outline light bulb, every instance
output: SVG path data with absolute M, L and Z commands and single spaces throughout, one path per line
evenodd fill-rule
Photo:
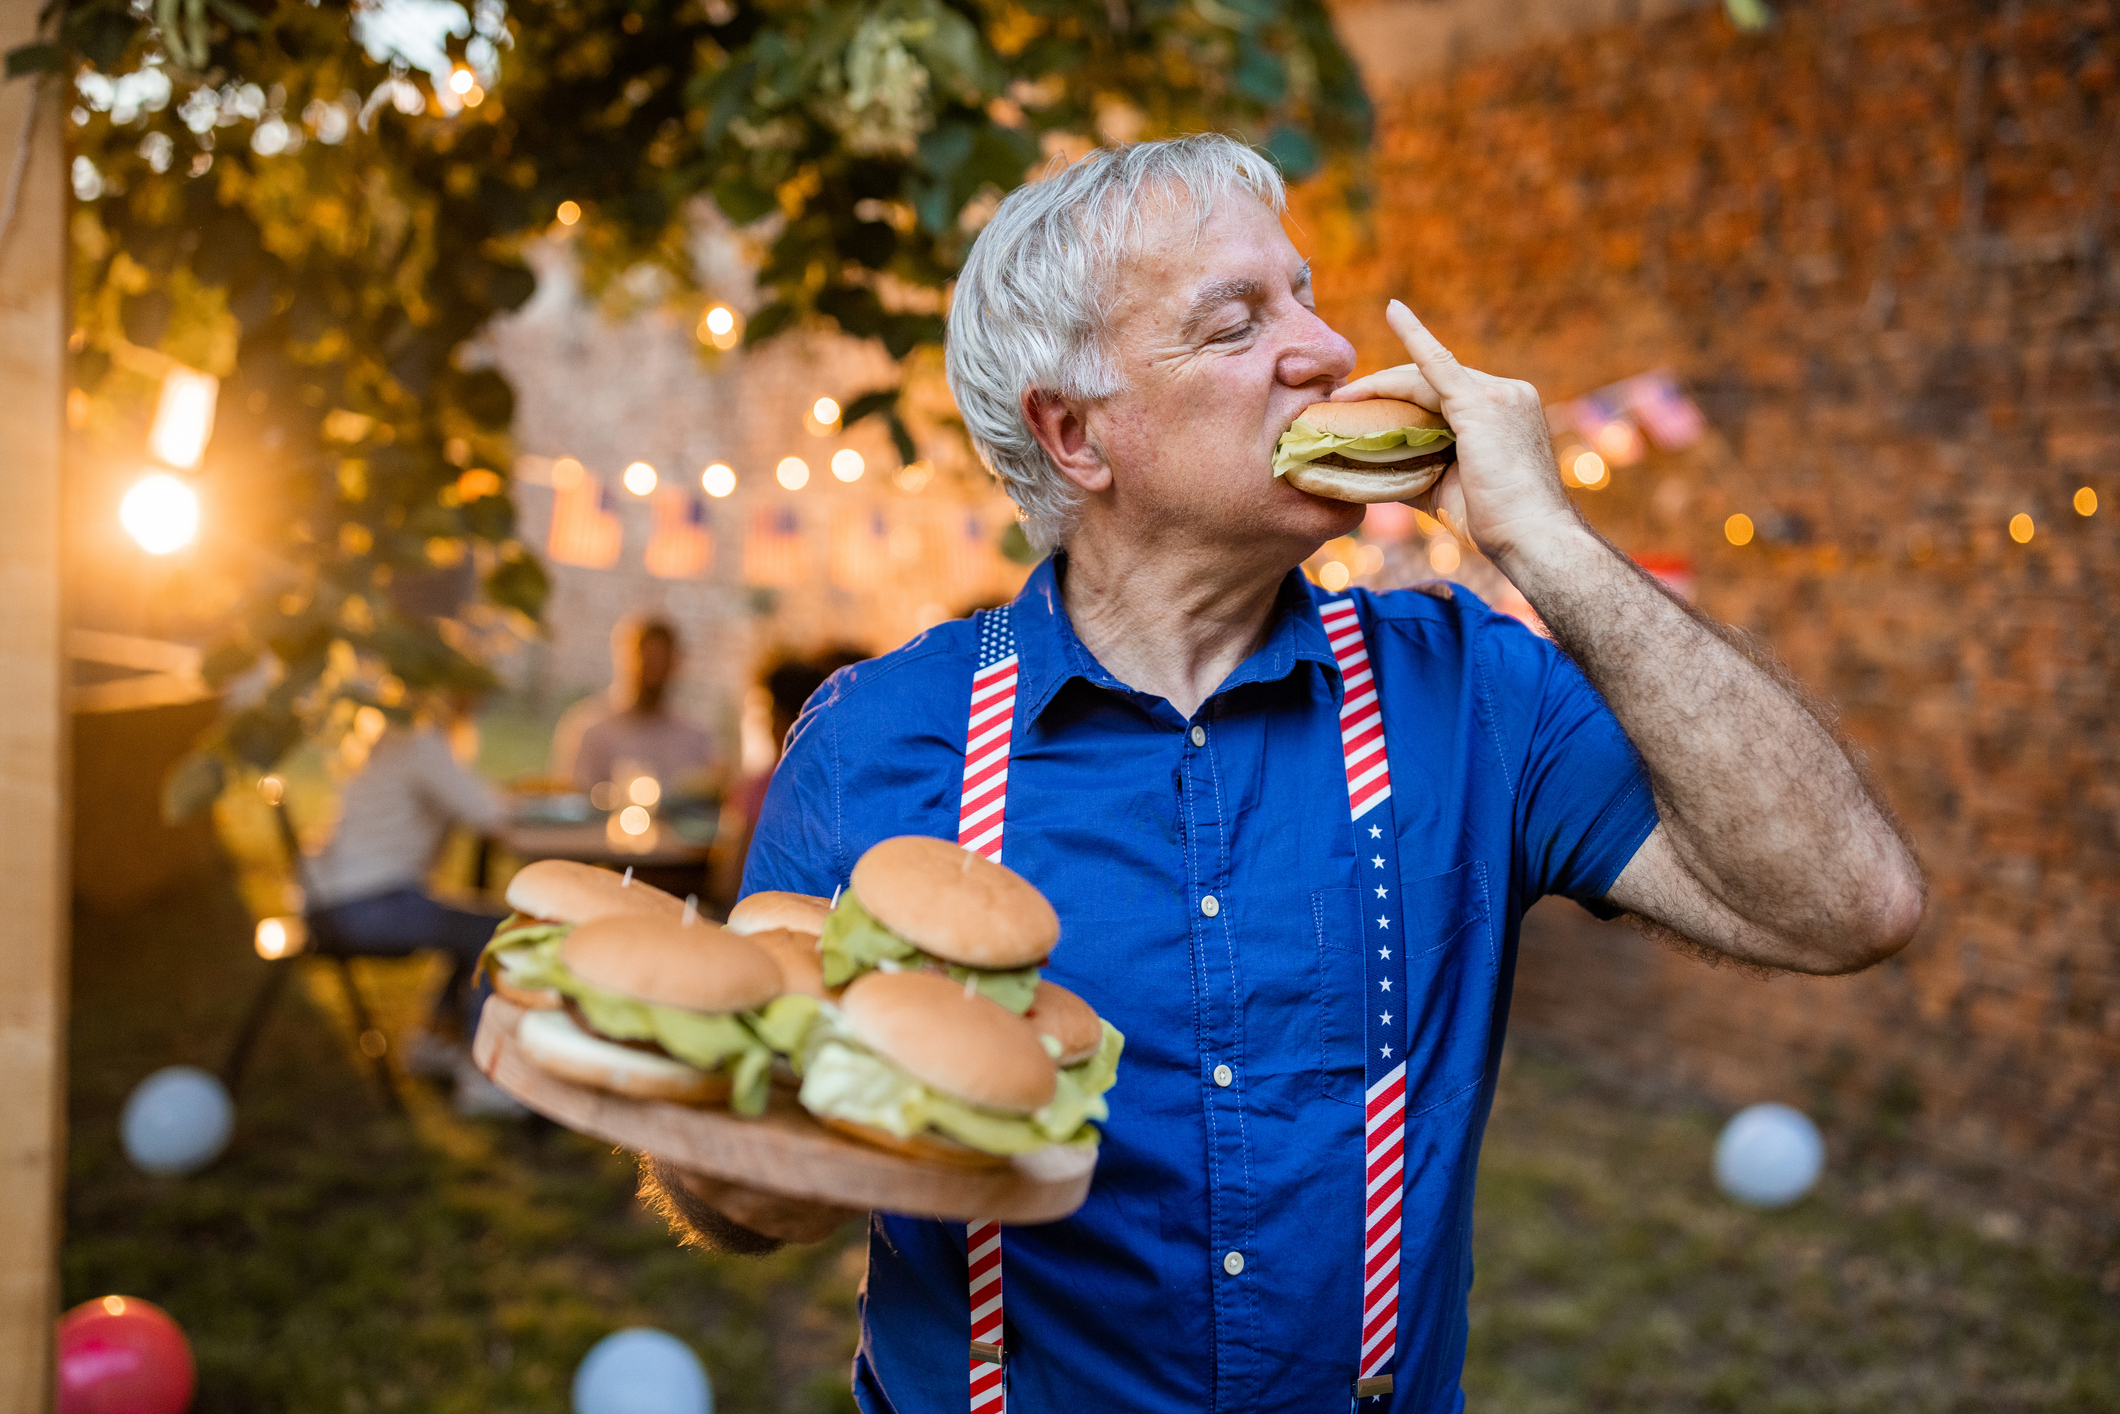
M 805 486 L 809 478 L 809 469 L 806 462 L 799 457 L 789 456 L 781 460 L 776 467 L 775 477 L 786 490 L 798 490 Z
M 864 460 L 859 452 L 850 448 L 843 448 L 832 455 L 830 466 L 833 475 L 841 482 L 850 483 L 859 480 L 865 469 Z
M 198 531 L 200 516 L 199 498 L 189 485 L 169 473 L 155 472 L 144 477 L 125 494 L 119 509 L 120 523 L 148 553 L 166 555 L 192 542 Z
M 637 496 L 646 496 L 655 489 L 658 478 L 653 465 L 636 461 L 625 468 L 623 475 L 623 482 L 627 489 Z
M 713 498 L 724 498 L 731 494 L 736 487 L 737 479 L 733 469 L 726 464 L 714 463 L 704 469 L 701 476 L 702 489 Z

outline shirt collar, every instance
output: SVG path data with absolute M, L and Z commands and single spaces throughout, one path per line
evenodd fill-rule
M 1105 669 L 1078 639 L 1063 603 L 1059 578 L 1062 553 L 1056 553 L 1038 565 L 1011 606 L 1010 622 L 1018 657 L 1018 691 L 1027 710 L 1025 720 L 1035 720 L 1066 683 L 1076 678 L 1105 689 L 1135 697 L 1144 697 Z M 1281 587 L 1269 636 L 1210 696 L 1209 701 L 1236 687 L 1284 679 L 1305 661 L 1321 664 L 1336 702 L 1341 692 L 1339 669 L 1318 612 L 1316 594 L 1300 570 L 1291 570 Z

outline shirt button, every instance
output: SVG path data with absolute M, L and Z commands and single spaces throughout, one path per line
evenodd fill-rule
M 1226 1088 L 1231 1085 L 1233 1078 L 1233 1070 L 1226 1064 L 1217 1064 L 1212 1073 L 1212 1078 L 1217 1086 Z
M 1239 1275 L 1244 1268 L 1245 1260 L 1241 1252 L 1232 1250 L 1226 1254 L 1222 1261 L 1223 1268 L 1231 1276 Z
M 1197 747 L 1205 746 L 1206 734 L 1203 727 L 1196 725 L 1191 729 L 1190 736 L 1193 745 Z
M 1204 916 L 1212 918 L 1218 915 L 1220 906 L 1216 897 L 1210 894 L 1203 897 L 1201 901 L 1200 908 Z

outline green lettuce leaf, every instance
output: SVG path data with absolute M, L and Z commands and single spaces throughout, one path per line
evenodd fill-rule
M 556 970 L 562 967 L 558 955 L 559 946 L 572 927 L 568 924 L 535 922 L 521 923 L 512 915 L 489 942 L 481 956 L 481 968 L 505 969 L 512 984 L 530 988 L 549 988 L 558 986 Z
M 1117 1063 L 1125 1042 L 1122 1034 L 1107 1021 L 1103 1021 L 1103 1042 L 1096 1054 L 1072 1066 L 1059 1069 L 1054 1099 L 1031 1117 L 1043 1132 L 1063 1142 L 1090 1122 L 1109 1119 L 1108 1105 L 1103 1097 L 1116 1081 Z
M 955 964 L 946 964 L 947 976 L 960 983 L 971 977 L 976 990 L 1002 1006 L 1019 1015 L 1026 1013 L 1032 1004 L 1041 969 L 1034 967 L 1011 971 L 992 971 L 970 968 Z
M 558 984 L 594 1030 L 616 1041 L 652 1041 L 675 1058 L 710 1072 L 728 1063 L 733 1092 L 730 1106 L 739 1114 L 756 1117 L 765 1111 L 773 1051 L 736 1016 L 707 1014 L 655 1005 L 589 986 L 567 971 Z
M 1294 467 L 1308 463 L 1328 454 L 1346 450 L 1380 452 L 1402 447 L 1422 448 L 1454 441 L 1454 433 L 1447 429 L 1433 428 L 1423 429 L 1401 428 L 1351 438 L 1331 433 L 1299 418 L 1282 437 L 1277 445 L 1273 461 L 1273 475 L 1279 477 Z
M 799 1059 L 810 1028 L 817 1019 L 821 1005 L 816 999 L 805 994 L 791 993 L 776 998 L 763 1009 L 745 1014 L 744 1019 L 754 1033 L 774 1051 L 792 1059 Z
M 1019 1015 L 1029 1010 L 1039 975 L 1038 967 L 1001 971 L 972 968 L 938 959 L 890 931 L 867 912 L 850 889 L 843 890 L 824 927 L 820 941 L 823 974 L 826 985 L 836 987 L 889 961 L 941 971 L 960 983 L 970 976 L 977 991 Z
M 1036 1118 L 1002 1114 L 940 1095 L 831 1027 L 822 1027 L 823 1040 L 813 1040 L 799 1099 L 811 1113 L 867 1124 L 901 1138 L 912 1138 L 930 1127 L 982 1152 L 1000 1155 L 1029 1153 L 1057 1142 L 1094 1144 L 1098 1138 L 1093 1127 L 1078 1120 L 1073 1127 L 1057 1133 Z M 1055 1125 L 1066 1117 L 1055 1114 Z

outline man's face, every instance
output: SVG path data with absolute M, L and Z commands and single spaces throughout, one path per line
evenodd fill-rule
M 1239 194 L 1219 202 L 1210 220 L 1197 232 L 1189 201 L 1153 198 L 1145 234 L 1125 269 L 1113 344 L 1125 390 L 1085 410 L 1084 427 L 1112 473 L 1109 508 L 1124 519 L 1146 518 L 1293 565 L 1327 539 L 1350 532 L 1361 521 L 1362 507 L 1307 495 L 1271 476 L 1274 445 L 1304 407 L 1327 397 L 1353 371 L 1354 347 L 1318 318 L 1307 268 L 1269 207 Z
M 675 656 L 670 642 L 659 635 L 644 635 L 638 643 L 636 651 L 636 684 L 642 697 L 659 701 L 671 678 L 675 665 Z

